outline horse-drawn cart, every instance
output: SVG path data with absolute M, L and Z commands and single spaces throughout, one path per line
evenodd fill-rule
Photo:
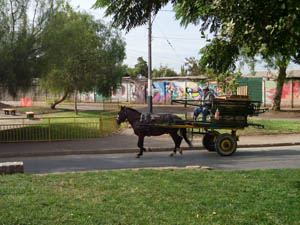
M 144 138 L 147 136 L 156 136 L 164 134 L 170 134 L 174 142 L 175 146 L 171 155 L 172 156 L 178 151 L 182 153 L 180 146 L 183 139 L 186 141 L 189 146 L 193 146 L 187 136 L 187 132 L 190 131 L 191 137 L 195 134 L 203 134 L 203 146 L 209 151 L 217 151 L 217 153 L 223 156 L 230 156 L 236 151 L 238 138 L 237 131 L 249 126 L 254 126 L 263 127 L 263 125 L 248 123 L 248 116 L 255 116 L 266 111 L 268 109 L 260 109 L 261 103 L 256 101 L 251 101 L 248 97 L 242 96 L 225 96 L 216 98 L 212 101 L 212 105 L 210 109 L 210 120 L 206 122 L 188 119 L 187 117 L 183 119 L 173 114 L 165 114 L 141 113 L 134 109 L 122 106 L 117 116 L 117 123 L 120 124 L 128 120 L 135 133 L 139 138 L 137 144 L 140 150 L 136 157 L 140 157 L 146 149 L 144 147 Z M 172 103 L 176 103 L 195 106 L 199 106 L 201 102 L 193 100 L 184 99 L 180 100 L 173 100 Z M 231 133 L 224 133 L 219 130 L 231 130 Z M 178 131 L 180 131 L 180 135 L 178 135 Z
M 215 98 L 212 102 L 212 106 L 210 110 L 210 120 L 207 122 L 198 121 L 188 119 L 176 121 L 168 121 L 167 123 L 151 124 L 158 127 L 179 128 L 187 128 L 192 137 L 195 134 L 203 134 L 203 146 L 209 151 L 214 151 L 223 156 L 230 156 L 236 151 L 238 138 L 237 131 L 249 126 L 255 126 L 263 128 L 263 126 L 259 124 L 248 123 L 248 116 L 256 116 L 268 110 L 261 107 L 261 103 L 257 101 L 252 101 L 246 96 L 224 96 Z M 200 102 L 199 100 L 194 100 L 182 99 L 180 100 L 172 100 L 172 104 L 176 103 L 186 105 L 199 106 Z M 231 130 L 230 134 L 221 132 L 217 130 Z

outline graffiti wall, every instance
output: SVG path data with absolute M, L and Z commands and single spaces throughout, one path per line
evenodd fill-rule
M 206 85 L 205 83 L 195 82 L 187 82 L 186 92 L 185 95 L 188 99 L 199 100 L 203 95 L 203 90 Z M 210 84 L 209 87 L 211 92 L 216 96 L 218 96 L 223 94 L 222 90 L 217 87 L 216 85 Z
M 185 83 L 183 82 L 172 82 L 166 81 L 164 82 L 154 82 L 153 85 L 154 86 L 153 101 L 155 103 L 164 103 L 171 102 L 171 99 L 180 99 L 184 98 L 185 94 Z
M 203 94 L 202 90 L 207 85 L 202 82 L 183 81 L 185 80 L 175 81 L 166 80 L 164 81 L 153 81 L 153 103 L 170 103 L 172 99 L 180 99 L 184 98 L 196 100 L 199 100 Z M 137 103 L 146 103 L 147 97 L 147 81 L 123 80 L 123 82 L 120 86 L 117 91 L 113 92 L 111 98 L 107 98 L 96 92 L 80 93 L 77 99 L 81 102 L 101 102 L 105 100 L 108 100 Z M 19 101 L 19 104 L 25 106 L 33 105 L 36 101 L 49 101 L 57 97 L 51 95 L 43 91 L 37 86 L 31 88 L 29 92 L 26 93 L 20 92 L 16 98 L 13 98 L 0 88 L 0 99 L 3 101 Z M 300 107 L 300 80 L 292 80 L 294 81 L 289 81 L 284 84 L 282 94 L 282 107 Z M 268 80 L 269 81 L 263 81 L 264 85 L 261 87 L 263 91 L 263 101 L 268 106 L 272 105 L 272 100 L 276 90 L 276 82 Z M 219 96 L 225 94 L 215 85 L 210 83 L 209 87 L 211 91 L 215 96 Z M 254 88 L 260 88 L 259 86 Z
M 282 94 L 281 102 L 281 106 L 286 107 L 290 107 L 291 105 L 296 106 L 300 106 L 300 81 L 290 81 L 286 83 L 285 83 L 283 87 Z M 265 96 L 266 94 L 265 100 L 267 105 L 272 105 L 273 96 L 275 95 L 276 89 L 276 82 L 274 81 L 265 81 Z
M 83 92 L 85 93 L 80 93 L 78 96 L 78 101 L 81 102 L 94 102 L 95 100 L 95 96 L 94 92 Z
M 146 99 L 145 96 L 146 88 L 146 84 L 145 82 L 137 83 L 127 82 L 123 82 L 121 86 L 117 91 L 113 92 L 112 98 L 110 99 L 115 100 L 127 102 L 144 103 L 145 103 Z
M 197 100 L 201 98 L 202 94 L 202 89 L 207 85 L 204 83 L 196 82 L 174 81 L 161 81 L 159 82 L 153 82 L 153 103 L 170 103 L 172 99 L 181 99 L 185 98 Z M 146 102 L 147 87 L 147 83 L 142 83 L 140 84 L 135 84 L 130 90 L 127 88 L 130 96 L 127 99 L 132 102 L 142 103 Z M 213 85 L 208 85 L 215 96 L 223 94 L 221 90 L 217 86 Z
M 175 82 L 167 81 L 165 82 L 154 82 L 154 88 L 155 88 L 153 100 L 154 103 L 166 103 L 171 102 L 171 99 L 181 99 L 185 98 L 193 100 L 199 100 L 203 94 L 202 90 L 206 85 L 205 83 L 197 82 Z M 213 85 L 209 85 L 209 87 L 212 93 L 216 96 L 223 94 L 222 92 L 217 86 Z
M 179 81 L 160 81 L 158 82 L 153 82 L 153 103 L 170 103 L 172 99 L 180 99 L 185 98 L 195 100 L 199 100 L 203 94 L 203 89 L 207 84 L 199 82 Z M 123 82 L 119 89 L 112 94 L 111 100 L 116 101 L 130 102 L 137 103 L 146 103 L 147 95 L 147 82 L 134 83 L 132 82 Z M 281 103 L 282 107 L 290 107 L 292 104 L 295 108 L 300 106 L 300 81 L 294 81 L 290 81 L 284 84 L 282 94 L 282 101 Z M 265 88 L 264 99 L 266 105 L 272 105 L 272 100 L 274 95 L 276 91 L 276 81 L 264 81 Z M 81 93 L 79 98 L 81 102 L 100 102 L 108 99 L 105 98 L 98 93 L 88 92 L 90 93 Z M 219 96 L 225 94 L 215 85 L 210 83 L 209 87 L 211 91 L 215 96 Z

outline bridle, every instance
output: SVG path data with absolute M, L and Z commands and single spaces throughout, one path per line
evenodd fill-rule
M 126 107 L 122 107 L 121 111 L 122 111 L 125 117 L 125 120 L 123 121 L 124 123 L 127 119 L 128 118 L 127 115 Z M 118 122 L 120 118 L 119 117 L 119 113 L 117 116 L 117 117 Z

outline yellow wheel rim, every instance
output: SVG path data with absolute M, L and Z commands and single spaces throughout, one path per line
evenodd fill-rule
M 230 140 L 224 140 L 221 142 L 221 146 L 220 146 L 223 151 L 227 151 L 231 150 L 232 146 L 232 144 Z

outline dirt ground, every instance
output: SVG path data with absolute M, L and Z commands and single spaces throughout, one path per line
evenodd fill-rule
M 0 109 L 4 108 L 8 108 L 11 107 L 11 106 L 0 102 Z
M 281 111 L 274 111 L 270 110 L 269 112 L 266 112 L 260 115 L 260 117 L 264 117 L 277 118 L 291 118 L 300 119 L 300 109 L 298 108 L 296 109 L 281 109 Z
M 258 117 L 265 118 L 279 118 L 296 119 L 300 119 L 300 108 L 284 108 L 279 111 L 274 111 L 270 110 L 267 112 L 263 113 Z M 194 107 L 189 106 L 186 108 L 182 105 L 178 104 L 176 105 L 153 105 L 153 112 L 156 113 L 174 113 L 183 114 L 188 113 L 189 116 L 191 116 L 193 112 L 194 108 Z M 148 108 L 147 105 L 143 104 L 136 104 L 138 105 L 133 105 L 132 107 L 142 112 L 148 112 Z M 12 106 L 5 104 L 4 104 L 0 102 L 0 110 L 3 108 L 7 108 L 12 107 Z

